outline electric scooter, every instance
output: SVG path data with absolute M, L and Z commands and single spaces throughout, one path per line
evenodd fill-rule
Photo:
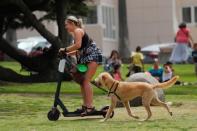
M 51 109 L 48 113 L 48 115 L 47 115 L 49 120 L 54 121 L 58 120 L 60 116 L 60 112 L 58 108 L 58 106 L 61 108 L 63 112 L 62 113 L 64 117 L 77 117 L 82 116 L 80 117 L 91 116 L 101 116 L 105 117 L 107 112 L 109 108 L 109 106 L 105 106 L 101 109 L 100 110 L 96 110 L 92 113 L 87 115 L 83 115 L 80 113 L 75 112 L 77 111 L 70 112 L 67 108 L 63 103 L 60 97 L 61 84 L 65 77 L 65 75 L 70 75 L 74 81 L 78 83 L 80 85 L 84 78 L 84 72 L 82 72 L 78 71 L 77 66 L 74 62 L 71 61 L 71 60 L 66 54 L 62 53 L 61 52 L 59 65 L 58 72 L 58 76 L 57 87 L 56 89 L 54 103 Z M 114 114 L 114 112 L 113 111 L 110 117 L 112 118 Z

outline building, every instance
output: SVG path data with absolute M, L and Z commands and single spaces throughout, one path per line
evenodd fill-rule
M 143 47 L 151 44 L 160 43 L 173 42 L 176 31 L 179 23 L 183 21 L 187 23 L 189 28 L 191 29 L 192 35 L 195 41 L 197 42 L 197 25 L 197 0 L 126 0 L 126 5 L 128 29 L 129 33 L 129 47 L 128 47 L 131 51 L 134 50 L 137 45 L 139 45 Z M 91 11 L 88 15 L 88 17 L 84 18 L 85 23 L 85 29 L 96 42 L 98 46 L 102 49 L 105 56 L 109 56 L 110 52 L 114 49 L 118 50 L 119 46 L 119 31 L 119 20 L 121 20 L 121 17 L 126 17 L 126 16 L 118 17 L 118 0 L 94 0 L 94 2 L 88 3 L 90 7 Z M 23 38 L 25 37 L 39 35 L 35 31 L 31 32 L 22 30 L 17 33 L 18 38 Z M 55 22 L 45 23 L 45 24 L 49 30 L 57 34 L 57 26 Z

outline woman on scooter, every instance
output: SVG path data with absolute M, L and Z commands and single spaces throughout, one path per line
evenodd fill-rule
M 97 47 L 95 43 L 88 35 L 82 27 L 82 22 L 74 16 L 69 16 L 65 21 L 65 27 L 68 32 L 73 35 L 74 42 L 71 46 L 64 48 L 60 48 L 59 52 L 65 52 L 69 55 L 76 55 L 78 59 L 78 64 L 86 64 L 88 67 L 88 69 L 85 74 L 85 80 L 82 82 L 81 87 L 81 92 L 83 99 L 83 101 L 82 108 L 78 109 L 74 112 L 79 113 L 80 113 L 83 115 L 87 115 L 92 114 L 95 110 L 94 106 L 93 105 L 93 91 L 90 82 L 95 73 L 97 69 L 98 65 L 102 63 L 102 54 L 100 49 L 98 48 Z

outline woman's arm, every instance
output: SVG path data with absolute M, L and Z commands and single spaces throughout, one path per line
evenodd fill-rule
M 84 32 L 83 33 L 82 29 L 76 29 L 74 32 L 74 39 L 75 43 L 72 45 L 66 48 L 67 53 L 68 52 L 71 52 L 77 50 L 81 47 L 83 34 Z
M 73 32 L 74 42 L 71 46 L 65 48 L 61 48 L 60 47 L 59 52 L 71 52 L 79 49 L 81 46 L 82 39 L 83 35 L 83 31 L 80 29 L 76 29 L 74 33 Z
M 77 50 L 73 51 L 67 53 L 68 56 L 72 56 L 77 54 Z
M 193 47 L 194 43 L 193 39 L 190 33 L 189 34 L 189 38 L 191 45 L 191 47 Z

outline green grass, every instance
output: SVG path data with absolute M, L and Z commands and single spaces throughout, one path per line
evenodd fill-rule
M 53 93 L 55 89 L 56 85 L 56 83 L 52 82 L 54 83 L 48 83 L 30 84 L 23 84 L 9 83 L 1 84 L 0 91 L 0 92 L 5 93 Z M 180 79 L 181 81 L 190 82 L 195 82 L 197 79 L 194 73 L 194 66 L 190 64 L 186 65 L 175 65 L 174 67 L 177 75 L 180 75 Z M 80 92 L 79 87 L 78 85 L 73 82 L 64 82 L 62 88 L 62 92 L 65 93 L 71 93 L 75 94 Z M 19 73 L 20 69 L 20 65 L 18 63 L 14 62 L 0 62 L 0 65 L 10 68 L 14 70 Z M 187 95 L 188 92 L 189 94 L 191 90 L 196 89 L 195 86 L 186 86 L 181 89 L 182 92 L 184 90 Z M 125 79 L 126 79 L 125 76 L 128 70 L 127 67 L 127 65 L 123 65 L 122 70 L 122 74 L 124 78 Z M 99 67 L 95 76 L 97 76 L 103 70 L 101 66 L 100 69 Z M 97 89 L 94 88 L 95 92 L 95 93 L 102 94 L 102 92 Z M 179 90 L 178 86 L 177 88 L 175 87 L 173 91 L 176 95 L 176 92 L 174 91 L 179 91 Z M 145 66 L 147 70 L 152 67 L 150 66 L 152 65 L 147 65 Z M 24 74 L 29 74 L 26 72 L 21 72 Z M 188 87 L 190 88 L 188 91 Z
M 115 116 L 111 119 L 105 123 L 99 123 L 99 120 L 103 117 L 89 117 L 83 118 L 79 117 L 75 118 L 65 118 L 61 116 L 59 120 L 55 122 L 52 122 L 47 119 L 47 113 L 51 107 L 53 103 L 53 94 L 56 88 L 56 83 L 48 83 L 28 84 L 6 83 L 0 83 L 0 131 L 69 131 L 115 131 L 127 131 L 131 130 L 142 131 L 188 131 L 196 131 L 197 129 L 196 120 L 197 122 L 197 100 L 197 86 L 174 86 L 165 91 L 166 93 L 166 100 L 174 103 L 171 108 L 174 114 L 171 118 L 165 109 L 161 107 L 151 107 L 153 114 L 152 118 L 146 122 L 140 122 L 129 117 L 126 112 L 124 108 L 119 108 L 115 110 Z M 76 109 L 81 103 L 81 96 L 74 94 L 79 94 L 80 90 L 78 85 L 72 82 L 64 82 L 62 86 L 62 92 L 61 97 L 66 106 L 67 105 L 70 110 Z M 196 80 L 193 69 L 193 65 L 174 65 L 177 74 L 181 76 L 181 81 L 191 82 L 195 82 Z M 106 95 L 98 89 L 94 88 L 94 103 L 97 109 L 101 108 L 104 105 L 108 105 L 110 102 Z M 20 65 L 14 62 L 0 62 L 0 65 L 11 68 L 19 73 Z M 132 107 L 133 111 L 142 118 L 146 118 L 146 113 L 143 107 Z M 125 64 L 122 70 L 124 76 L 128 72 Z M 96 75 L 102 71 L 101 66 L 98 70 Z M 149 69 L 151 65 L 146 65 L 146 69 Z M 27 72 L 23 72 L 23 74 L 28 74 Z
M 172 118 L 163 107 L 151 107 L 153 114 L 152 118 L 146 122 L 140 122 L 129 117 L 126 112 L 124 108 L 119 108 L 115 109 L 115 116 L 111 119 L 105 123 L 99 123 L 99 120 L 103 117 L 89 117 L 83 118 L 79 117 L 73 118 L 65 118 L 61 116 L 59 120 L 55 122 L 52 122 L 47 119 L 47 113 L 51 106 L 53 102 L 53 95 L 44 95 L 6 94 L 1 94 L 0 97 L 0 131 L 6 131 L 8 130 L 13 131 L 13 130 L 28 131 L 83 131 L 81 130 L 88 131 L 124 131 L 133 130 L 140 131 L 138 130 L 158 131 L 162 130 L 169 131 L 180 131 L 197 130 L 197 124 L 196 126 L 197 116 L 197 101 L 196 103 L 197 96 L 189 97 L 184 95 L 180 96 L 173 96 L 171 95 L 167 96 L 167 100 L 176 103 L 182 103 L 170 107 L 174 114 Z M 63 95 L 62 98 L 64 102 L 71 111 L 80 105 L 81 100 L 81 96 L 69 96 Z M 95 96 L 94 102 L 97 108 L 101 108 L 103 104 L 104 105 L 108 105 L 109 101 L 106 96 Z M 143 107 L 132 107 L 133 111 L 142 118 L 146 118 L 146 113 Z

